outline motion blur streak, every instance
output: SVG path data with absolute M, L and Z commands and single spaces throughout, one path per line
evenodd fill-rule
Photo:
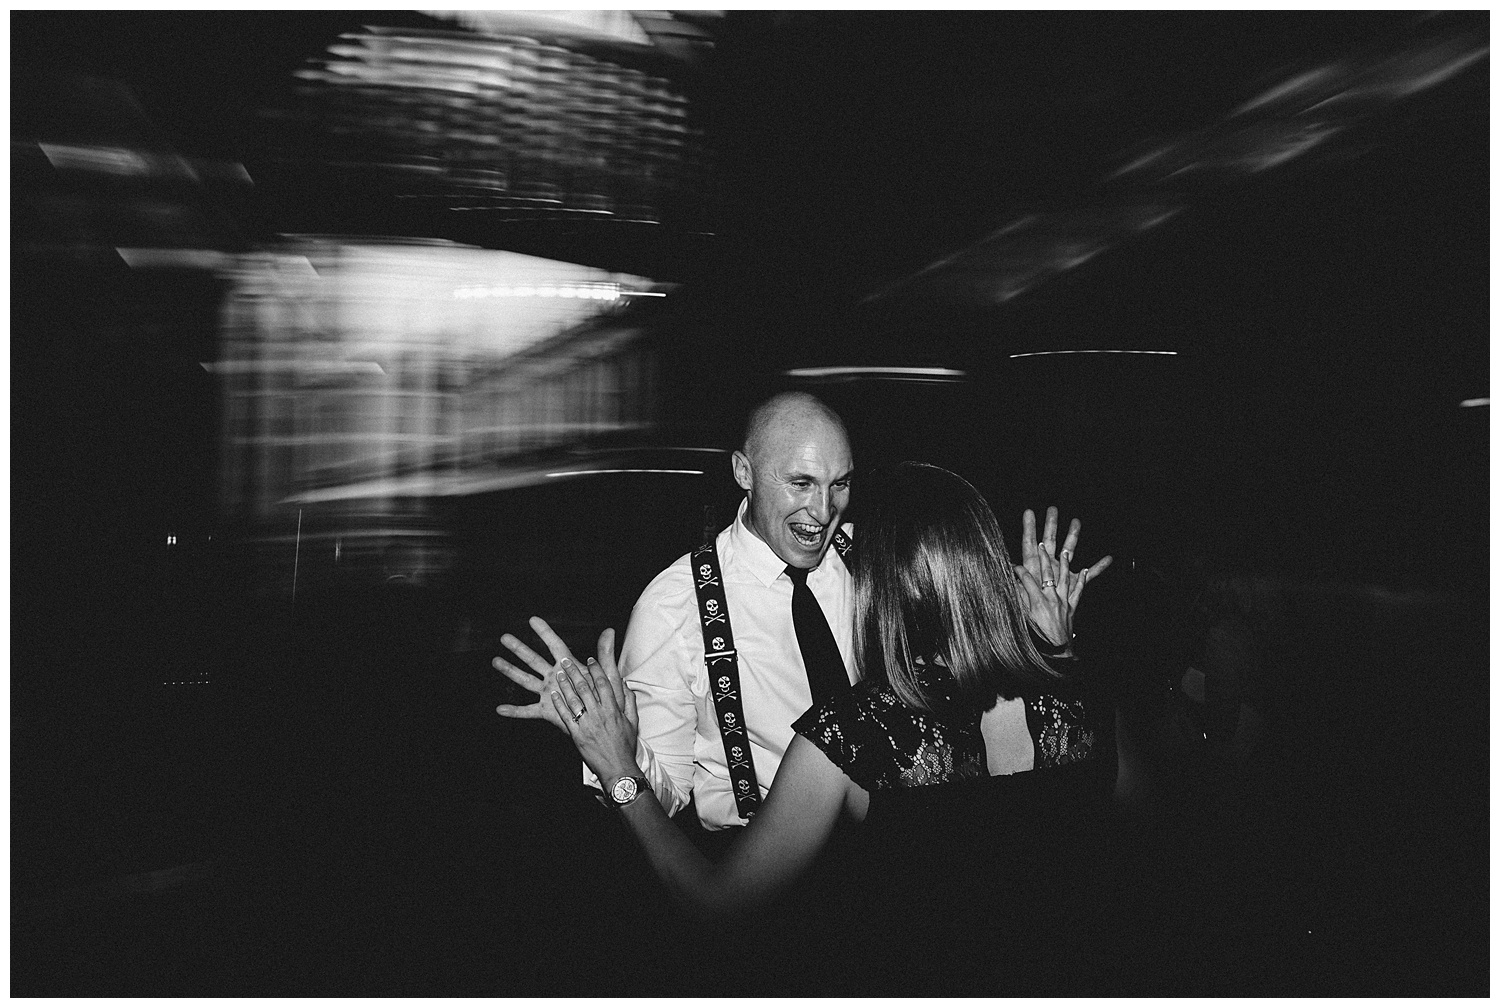
M 357 179 L 411 199 L 434 200 L 454 211 L 499 210 L 503 219 L 599 219 L 623 223 L 659 223 L 663 201 L 682 179 L 697 172 L 697 130 L 687 122 L 687 100 L 668 79 L 596 55 L 612 47 L 642 47 L 655 38 L 626 12 L 555 11 L 437 12 L 486 33 L 370 27 L 346 34 L 294 74 L 302 83 L 300 108 L 282 113 L 293 148 L 305 135 L 319 137 L 317 148 L 293 154 L 335 183 Z M 581 52 L 580 40 L 609 43 Z
M 458 486 L 463 477 L 486 475 L 507 460 L 601 435 L 641 428 L 649 420 L 653 365 L 643 330 L 628 320 L 625 293 L 651 285 L 648 279 L 553 260 L 432 240 L 303 237 L 237 256 L 224 275 L 231 285 L 223 312 L 221 360 L 202 365 L 222 380 L 221 500 L 225 516 L 262 541 L 283 539 L 303 509 L 302 551 L 340 548 L 340 561 L 359 558 L 361 538 L 373 545 L 397 531 L 430 528 L 427 497 Z M 562 291 L 607 291 L 614 297 L 555 296 Z M 456 297 L 460 291 L 506 292 L 503 298 Z
M 956 379 L 965 377 L 966 371 L 952 369 L 931 367 L 881 367 L 859 366 L 830 366 L 793 369 L 785 372 L 788 377 L 809 378 L 822 378 L 867 376 L 896 378 L 905 377 L 921 377 L 939 379 Z
M 1140 350 L 1127 350 L 1088 349 L 1082 350 L 1040 351 L 1008 355 L 1011 359 L 1023 357 L 1071 354 L 1102 353 L 1164 355 L 1177 355 L 1178 351 Z
M 696 475 L 703 475 L 703 470 L 675 469 L 589 469 L 564 472 L 550 472 L 545 475 L 550 478 L 591 475 L 630 473 L 673 474 Z
M 1473 67 L 1488 54 L 1487 38 L 1469 29 L 1439 29 L 1431 35 L 1419 23 L 1407 36 L 1390 41 L 1382 51 L 1361 54 L 1298 71 L 1244 103 L 1223 118 L 1169 142 L 1144 141 L 1129 150 L 1122 166 L 1099 180 L 1100 198 L 1084 208 L 1030 215 L 955 252 L 949 253 L 863 299 L 868 303 L 899 293 L 914 294 L 918 288 L 937 289 L 960 302 L 1001 305 L 1046 281 L 1085 264 L 1099 254 L 1180 213 L 1206 189 L 1230 186 L 1326 147 L 1328 157 L 1342 154 L 1333 141 L 1352 127 L 1390 112 L 1392 107 Z

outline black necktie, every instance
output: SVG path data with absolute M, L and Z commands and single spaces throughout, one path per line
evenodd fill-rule
M 843 661 L 825 616 L 807 582 L 810 570 L 787 566 L 786 573 L 794 583 L 792 610 L 794 627 L 808 677 L 814 704 L 818 704 L 848 689 L 849 684 Z

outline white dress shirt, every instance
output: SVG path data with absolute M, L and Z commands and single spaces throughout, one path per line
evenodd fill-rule
M 671 815 L 694 800 L 700 821 L 708 829 L 745 825 L 736 808 L 709 686 L 697 601 L 688 554 L 683 556 L 649 583 L 633 609 L 620 660 L 622 676 L 637 696 L 640 736 L 636 755 L 659 800 Z M 793 624 L 791 609 L 793 586 L 783 561 L 745 525 L 746 503 L 742 502 L 734 524 L 717 535 L 716 543 L 737 654 L 743 708 L 757 781 L 763 798 L 793 737 L 792 723 L 812 706 L 812 697 Z M 807 581 L 826 617 L 851 680 L 853 589 L 850 572 L 832 546 Z M 585 783 L 598 787 L 597 778 L 584 767 Z

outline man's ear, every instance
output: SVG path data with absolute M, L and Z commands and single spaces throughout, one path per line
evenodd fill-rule
M 736 450 L 732 456 L 732 463 L 734 479 L 739 487 L 744 490 L 749 491 L 752 486 L 752 468 L 749 460 L 743 451 Z

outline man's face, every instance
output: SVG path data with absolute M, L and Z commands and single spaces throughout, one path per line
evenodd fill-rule
M 848 504 L 852 457 L 844 434 L 831 424 L 815 422 L 779 437 L 770 438 L 759 448 L 753 461 L 740 451 L 732 457 L 737 484 L 749 492 L 747 524 L 786 564 L 800 568 L 815 568 L 820 562 Z

